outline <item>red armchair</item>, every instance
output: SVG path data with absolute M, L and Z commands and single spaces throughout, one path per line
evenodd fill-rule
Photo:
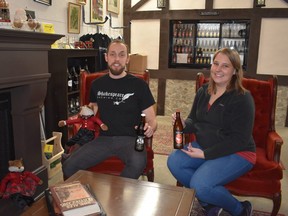
M 247 78 L 243 78 L 243 86 L 250 91 L 254 99 L 255 105 L 255 119 L 253 131 L 253 135 L 256 145 L 256 150 L 257 160 L 255 166 L 247 173 L 236 180 L 224 186 L 233 194 L 243 196 L 254 196 L 268 198 L 273 200 L 273 209 L 271 215 L 276 216 L 281 206 L 281 180 L 283 176 L 283 171 L 280 162 L 280 155 L 283 142 L 282 138 L 277 133 L 275 130 L 275 112 L 277 93 L 277 77 L 275 76 L 266 81 Z M 208 82 L 208 78 L 205 78 L 204 73 L 197 73 L 196 90 L 201 87 L 204 83 Z M 193 139 L 192 135 L 189 140 Z
M 80 104 L 81 106 L 89 104 L 89 100 L 90 88 L 93 81 L 94 80 L 108 73 L 107 69 L 106 71 L 97 72 L 93 73 L 88 73 L 85 71 L 80 73 L 80 78 L 79 76 L 80 84 Z M 115 156 L 107 159 L 99 164 L 89 168 L 88 170 L 95 172 L 103 173 L 107 174 L 120 175 L 120 174 L 124 167 L 124 163 L 117 157 Z M 154 157 L 154 153 L 152 149 L 152 137 L 150 138 L 145 138 L 145 141 L 147 153 L 147 162 L 146 167 L 143 173 L 143 175 L 147 176 L 148 181 L 153 182 L 154 180 L 154 165 L 153 161 Z M 150 75 L 148 70 L 140 74 L 132 73 L 131 74 L 136 76 L 144 80 L 149 84 Z M 81 125 L 74 125 L 71 135 L 76 133 Z M 100 126 L 96 125 L 95 137 L 97 137 L 99 133 L 99 127 Z M 76 118 L 74 116 L 69 118 Z

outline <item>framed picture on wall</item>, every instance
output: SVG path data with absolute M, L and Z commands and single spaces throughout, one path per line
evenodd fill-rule
M 81 5 L 69 2 L 68 5 L 68 33 L 72 33 L 79 34 L 80 32 L 80 27 L 81 9 Z
M 120 0 L 107 0 L 107 11 L 117 14 L 119 14 Z
M 103 20 L 103 0 L 90 0 L 90 22 L 102 22 Z
M 52 5 L 52 0 L 35 0 L 33 1 L 38 2 L 42 4 L 48 5 Z

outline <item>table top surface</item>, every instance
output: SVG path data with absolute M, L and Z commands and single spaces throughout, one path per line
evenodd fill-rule
M 98 200 L 101 204 L 107 215 L 108 216 L 131 215 L 136 216 L 140 215 L 159 216 L 182 216 L 189 215 L 192 210 L 193 203 L 195 196 L 194 190 L 181 187 L 161 184 L 139 180 L 130 179 L 117 176 L 96 173 L 81 170 L 69 178 L 67 182 L 78 180 L 83 184 L 89 184 L 94 192 Z M 26 211 L 21 215 L 25 216 L 32 215 L 43 216 L 48 215 L 48 211 L 45 200 L 45 197 L 43 197 L 37 201 Z

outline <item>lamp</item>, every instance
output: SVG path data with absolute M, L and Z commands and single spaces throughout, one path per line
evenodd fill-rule
M 265 0 L 256 0 L 256 7 L 262 7 L 267 6 L 265 4 Z
M 165 8 L 166 6 L 166 0 L 157 0 L 157 8 Z

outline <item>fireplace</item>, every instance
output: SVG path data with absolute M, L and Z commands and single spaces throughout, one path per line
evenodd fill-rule
M 40 33 L 5 29 L 0 29 L 0 122 L 0 145 L 1 179 L 8 171 L 8 160 L 23 158 L 26 170 L 33 172 L 43 180 L 44 184 L 37 188 L 37 194 L 40 194 L 48 185 L 47 170 L 42 163 L 42 156 L 41 141 L 39 113 L 44 102 L 47 89 L 47 82 L 50 76 L 48 69 L 48 52 L 53 42 L 62 37 L 62 35 Z

